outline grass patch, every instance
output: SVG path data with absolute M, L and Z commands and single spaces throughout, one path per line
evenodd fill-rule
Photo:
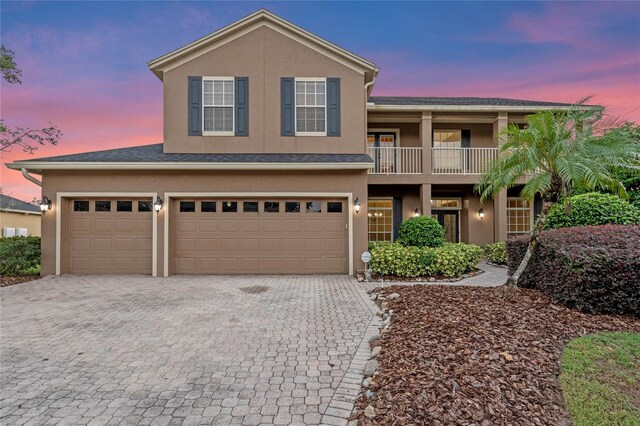
M 560 381 L 566 402 L 575 426 L 598 425 L 640 425 L 640 334 L 626 333 L 604 333 L 584 336 L 573 340 L 566 346 L 562 357 Z

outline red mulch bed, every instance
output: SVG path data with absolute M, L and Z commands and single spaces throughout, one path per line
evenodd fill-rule
M 26 282 L 36 280 L 42 278 L 38 275 L 16 276 L 6 276 L 0 275 L 0 287 L 4 287 L 12 285 Z
M 390 330 L 382 335 L 380 342 L 379 368 L 369 389 L 376 393 L 371 400 L 362 395 L 357 400 L 357 411 L 352 418 L 359 418 L 361 425 L 503 425 L 508 424 L 531 425 L 561 425 L 570 423 L 558 381 L 560 355 L 565 344 L 575 337 L 593 332 L 621 330 L 640 332 L 640 320 L 627 317 L 584 314 L 555 304 L 546 296 L 535 290 L 520 289 L 505 293 L 502 289 L 442 286 L 396 286 L 383 289 L 385 294 L 400 293 L 399 299 L 385 301 L 393 312 Z M 375 408 L 376 416 L 370 419 L 363 416 L 363 409 L 370 404 Z

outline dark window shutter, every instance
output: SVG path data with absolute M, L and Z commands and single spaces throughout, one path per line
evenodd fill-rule
M 281 136 L 295 136 L 295 92 L 294 87 L 295 83 L 295 79 L 291 77 L 281 77 Z
M 392 212 L 393 230 L 392 228 L 393 236 L 393 240 L 396 240 L 399 236 L 400 227 L 403 220 L 403 199 L 400 197 L 393 197 Z
M 202 136 L 202 76 L 188 76 L 188 136 Z
M 470 130 L 462 129 L 461 132 L 461 147 L 464 148 L 470 148 L 471 138 L 471 132 Z
M 235 77 L 235 136 L 249 136 L 249 98 L 248 77 Z
M 340 136 L 340 78 L 327 78 L 327 136 Z

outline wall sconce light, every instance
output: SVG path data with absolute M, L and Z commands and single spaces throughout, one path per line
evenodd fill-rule
M 52 201 L 46 196 L 42 196 L 44 197 L 40 200 L 39 205 L 40 208 L 42 213 L 46 213 L 46 211 L 51 209 L 52 207 Z
M 158 195 L 157 198 L 153 204 L 155 212 L 157 213 L 162 209 L 163 205 L 163 201 Z
M 358 197 L 356 197 L 356 200 L 354 202 L 354 210 L 356 214 L 358 214 L 361 208 L 361 204 Z
M 415 217 L 419 217 L 420 216 L 420 212 L 418 208 L 416 208 L 414 214 Z
M 480 208 L 478 212 L 478 215 L 480 219 L 483 219 L 485 217 L 485 213 L 483 209 L 484 208 Z

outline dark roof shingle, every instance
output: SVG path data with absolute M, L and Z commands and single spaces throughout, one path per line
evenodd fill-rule
M 569 106 L 572 104 L 563 103 L 540 101 L 499 98 L 461 97 L 421 97 L 399 96 L 371 96 L 368 101 L 377 105 L 402 106 L 409 106 L 413 105 L 426 106 L 444 105 L 451 106 L 503 106 L 526 107 L 548 107 Z
M 0 210 L 13 210 L 30 212 L 39 213 L 41 212 L 40 208 L 37 206 L 4 194 L 0 194 Z
M 175 162 L 228 163 L 361 163 L 373 162 L 367 154 L 329 154 L 261 153 L 231 154 L 197 153 L 164 153 L 162 144 L 148 145 L 89 152 L 33 159 L 25 160 L 24 162 L 124 162 L 138 162 L 142 163 L 151 162 Z

